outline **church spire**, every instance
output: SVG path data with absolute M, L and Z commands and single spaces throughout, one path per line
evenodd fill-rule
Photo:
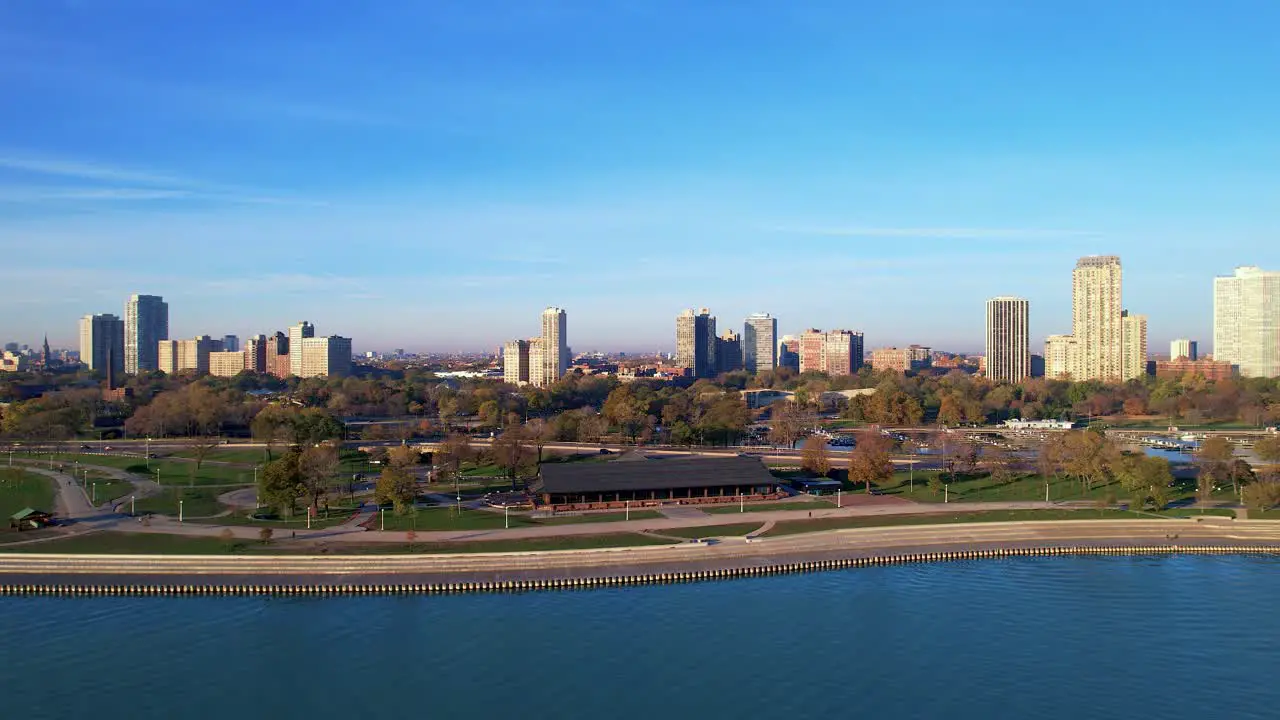
M 43 361 L 46 368 L 50 366 L 52 358 L 50 348 L 47 337 L 47 333 L 45 333 L 43 343 Z

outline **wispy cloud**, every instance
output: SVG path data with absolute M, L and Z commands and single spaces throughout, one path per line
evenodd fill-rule
M 90 161 L 35 156 L 31 154 L 0 150 L 0 173 L 38 175 L 52 180 L 74 180 L 83 183 L 103 182 L 103 186 L 94 187 L 10 185 L 0 186 L 0 203 L 31 203 L 65 201 L 132 201 L 199 200 L 214 202 L 318 206 L 324 202 L 290 197 L 286 194 L 221 184 L 163 173 L 113 166 Z
M 940 228 L 918 227 L 806 226 L 780 226 L 771 228 L 774 232 L 787 234 L 832 237 L 869 238 L 868 239 L 882 238 L 991 240 L 1021 238 L 1045 238 L 1096 237 L 1102 233 L 1094 231 L 1035 228 Z

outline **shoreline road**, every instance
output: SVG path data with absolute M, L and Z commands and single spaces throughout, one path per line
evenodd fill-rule
M 649 573 L 737 570 L 775 566 L 783 562 L 825 562 L 916 553 L 1018 549 L 1134 548 L 1149 552 L 1174 552 L 1190 549 L 1233 548 L 1280 554 L 1280 523 L 1264 521 L 1200 522 L 1180 520 L 1090 520 L 1082 521 L 1037 521 L 839 530 L 759 539 L 625 548 L 539 552 L 400 555 L 246 555 L 228 556 L 0 554 L 0 585 L 12 586 L 34 581 L 72 583 L 121 581 L 168 582 L 181 577 L 204 585 L 230 583 L 248 579 L 298 585 L 376 584 L 379 580 L 401 582 L 488 582 L 558 578 L 617 578 Z

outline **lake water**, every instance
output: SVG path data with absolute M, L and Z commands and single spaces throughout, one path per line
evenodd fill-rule
M 899 566 L 707 583 L 513 595 L 293 598 L 0 598 L 0 691 L 5 717 L 40 718 L 649 718 L 1205 718 L 1271 718 L 1280 706 L 1280 654 L 1275 653 L 1280 562 L 1276 557 L 1031 558 Z

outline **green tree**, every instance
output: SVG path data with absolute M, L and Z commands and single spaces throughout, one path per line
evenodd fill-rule
M 1256 441 L 1253 449 L 1255 454 L 1263 461 L 1269 464 L 1275 464 L 1280 463 L 1280 434 L 1269 434 Z
M 1280 504 L 1280 482 L 1270 481 L 1264 481 L 1251 484 L 1245 487 L 1243 491 L 1244 504 L 1251 509 L 1262 511 L 1271 509 Z
M 253 438 L 257 441 L 266 444 L 267 460 L 273 459 L 272 450 L 275 443 L 281 439 L 290 426 L 290 415 L 279 405 L 267 405 L 254 416 L 250 424 L 250 430 Z
M 295 503 L 306 491 L 300 466 L 301 450 L 292 448 L 278 458 L 266 464 L 259 476 L 258 485 L 258 494 L 260 502 L 287 517 L 292 516 Z
M 336 447 L 327 444 L 303 449 L 299 458 L 299 467 L 302 480 L 304 493 L 308 498 L 312 511 L 318 512 L 320 508 L 320 499 L 326 496 L 339 465 L 339 456 Z
M 416 483 L 414 477 L 402 467 L 391 466 L 383 469 L 375 485 L 375 502 L 380 504 L 393 503 L 395 514 L 400 515 L 404 513 L 406 509 L 412 506 L 416 497 Z
M 1174 482 L 1168 461 L 1162 458 L 1150 457 L 1140 454 L 1125 454 L 1116 461 L 1114 473 L 1122 488 L 1129 492 L 1133 499 L 1131 504 L 1134 509 L 1141 509 L 1148 498 L 1160 498 L 1157 509 L 1163 508 L 1167 501 L 1167 488 Z
M 492 445 L 494 460 L 508 478 L 516 478 L 522 466 L 533 460 L 533 453 L 526 428 L 522 426 L 512 426 L 495 439 Z

